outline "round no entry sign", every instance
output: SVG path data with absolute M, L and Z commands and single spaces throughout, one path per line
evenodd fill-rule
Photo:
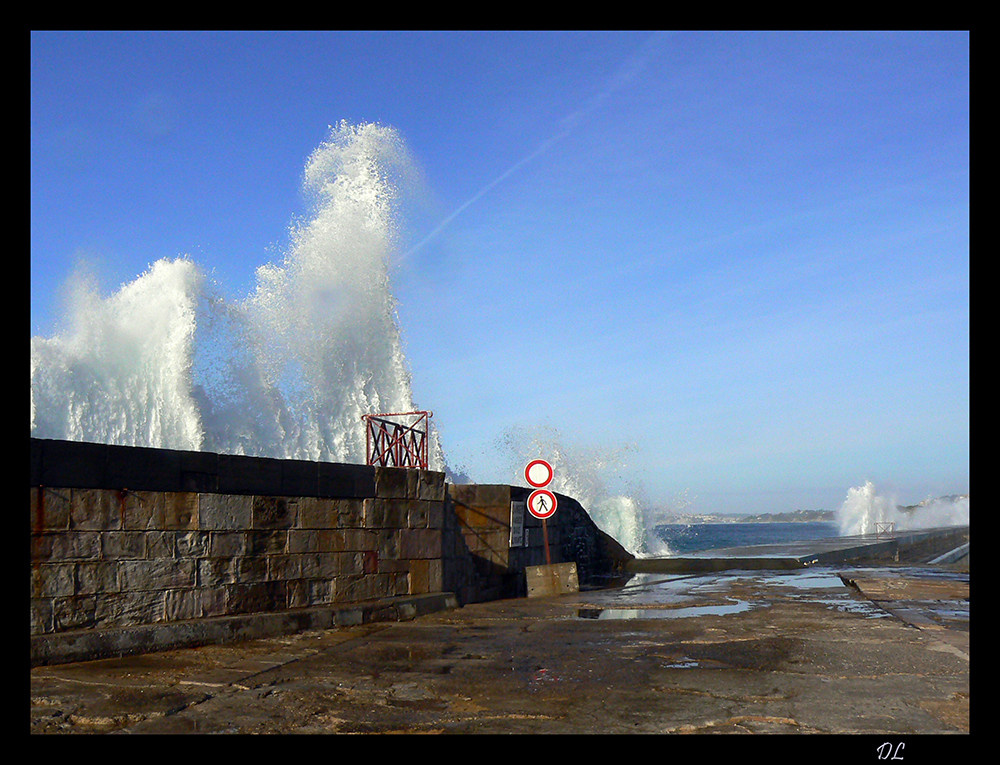
M 553 470 L 551 465 L 544 459 L 535 459 L 527 464 L 524 471 L 524 475 L 527 482 L 532 486 L 536 488 L 541 488 L 549 484 L 553 477 Z
M 557 501 L 555 495 L 551 492 L 545 489 L 537 489 L 529 495 L 526 503 L 528 511 L 535 517 L 544 520 L 553 515 L 557 506 Z

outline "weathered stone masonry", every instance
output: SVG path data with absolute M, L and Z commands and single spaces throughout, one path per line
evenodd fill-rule
M 31 567 L 30 626 L 34 664 L 234 639 L 272 632 L 410 617 L 428 609 L 524 594 L 524 567 L 545 562 L 539 522 L 522 511 L 527 490 L 506 486 L 451 486 L 439 472 L 31 439 Z M 582 584 L 596 584 L 619 572 L 628 554 L 598 529 L 573 499 L 560 496 L 560 510 L 548 526 L 552 562 L 577 560 Z M 511 547 L 511 518 L 517 512 L 525 519 L 524 542 Z

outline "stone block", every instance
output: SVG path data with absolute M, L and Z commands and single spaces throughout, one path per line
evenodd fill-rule
M 394 589 L 395 577 L 388 574 L 376 574 L 366 575 L 365 579 L 369 579 L 371 590 L 371 599 L 388 598 L 393 597 L 395 593 Z
M 375 548 L 379 555 L 380 559 L 399 559 L 399 549 L 400 529 L 385 529 L 377 532 Z
M 68 529 L 70 525 L 71 503 L 71 489 L 43 487 L 31 487 L 31 528 L 32 532 L 63 530 Z
M 325 579 L 327 580 L 308 580 L 306 584 L 308 604 L 312 605 L 327 604 L 333 602 L 334 596 L 333 580 Z
M 273 529 L 278 528 L 287 529 L 292 527 L 295 523 L 296 504 L 283 497 L 254 495 L 252 501 L 252 517 L 251 526 L 255 529 Z
M 283 529 L 247 531 L 245 535 L 247 556 L 260 556 L 288 552 L 288 531 Z
M 57 632 L 68 630 L 81 629 L 92 627 L 98 623 L 99 617 L 97 610 L 97 597 L 92 595 L 77 595 L 69 597 L 52 599 L 53 619 L 53 630 Z
M 200 608 L 200 616 L 206 618 L 221 616 L 226 614 L 227 602 L 226 600 L 227 588 L 220 586 L 218 587 L 203 587 L 196 590 Z
M 175 621 L 193 619 L 200 616 L 201 602 L 196 590 L 192 589 L 170 590 L 165 593 L 164 600 L 164 620 L 169 621 Z
M 429 560 L 409 560 L 408 584 L 409 594 L 424 594 L 430 592 L 429 579 Z
M 401 560 L 393 558 L 387 559 L 382 557 L 380 553 L 377 555 L 378 573 L 399 573 L 405 575 L 409 572 L 411 560 Z
M 288 608 L 300 608 L 310 606 L 309 595 L 308 580 L 300 579 L 294 579 L 286 581 L 288 604 Z
M 175 542 L 176 532 L 170 531 L 157 531 L 145 531 L 146 545 L 145 557 L 149 559 L 158 558 L 171 558 L 175 557 L 177 551 Z
M 197 582 L 199 587 L 220 587 L 224 585 L 233 584 L 237 581 L 237 569 L 236 558 L 215 558 L 211 557 L 197 560 Z
M 417 471 L 405 468 L 387 467 L 375 467 L 375 490 L 374 494 L 375 498 L 394 499 L 404 499 L 414 497 L 416 493 Z
M 242 583 L 230 586 L 227 592 L 227 613 L 234 614 L 264 612 L 283 610 L 287 608 L 287 586 L 285 582 L 276 581 L 274 582 L 258 582 L 246 584 Z
M 397 528 L 406 527 L 411 500 L 401 499 L 372 498 L 364 500 L 363 507 L 363 527 L 370 529 Z
M 375 575 L 363 575 L 355 574 L 336 577 L 333 581 L 333 596 L 334 602 L 355 602 L 376 599 L 378 590 L 375 580 Z
M 253 505 L 253 497 L 248 495 L 216 494 L 199 494 L 198 499 L 198 528 L 205 530 L 244 530 L 252 527 Z
M 445 525 L 445 517 L 444 502 L 426 502 L 427 507 L 425 508 L 426 520 L 426 527 L 432 529 L 443 529 Z
M 124 516 L 124 530 L 135 530 L 163 529 L 164 508 L 165 496 L 164 492 L 156 492 L 136 490 L 131 490 L 123 494 Z
M 40 534 L 32 533 L 30 539 L 30 560 L 32 565 L 37 565 L 40 563 L 52 560 L 53 550 L 58 534 Z
M 178 557 L 191 558 L 206 557 L 209 553 L 211 538 L 211 533 L 207 531 L 196 531 L 174 532 L 176 553 Z
M 96 561 L 75 563 L 75 578 L 76 594 L 82 595 L 102 593 L 111 593 L 119 591 L 118 573 L 118 563 L 111 561 Z
M 446 493 L 445 474 L 442 472 L 426 470 L 419 470 L 417 473 L 417 483 L 415 497 L 416 499 L 428 501 L 443 501 Z
M 293 554 L 270 555 L 266 559 L 267 568 L 266 577 L 271 580 L 283 580 L 288 581 L 300 579 L 302 575 L 301 557 Z
M 68 597 L 76 594 L 75 563 L 54 563 L 37 565 L 31 568 L 31 598 L 37 598 Z
M 235 567 L 236 583 L 260 582 L 268 579 L 268 565 L 267 558 L 263 557 L 243 557 L 235 559 Z
M 190 530 L 199 528 L 199 495 L 192 492 L 165 492 L 162 499 L 162 517 L 155 518 L 154 527 L 163 529 Z
M 194 560 L 174 559 L 156 559 L 154 560 L 128 560 L 120 562 L 119 573 L 119 583 L 122 591 L 160 591 L 168 589 L 194 587 L 197 581 L 198 562 Z
M 341 627 L 357 626 L 364 623 L 364 610 L 361 608 L 348 608 L 346 609 L 338 609 L 334 614 L 334 626 Z M 335 592 L 335 602 L 341 602 L 337 597 Z
M 62 533 L 39 535 L 34 535 L 40 542 L 38 548 L 46 560 L 53 562 L 72 560 L 87 560 L 101 558 L 101 532 L 91 531 L 68 531 Z
M 345 576 L 360 575 L 365 573 L 366 554 L 363 552 L 344 552 L 337 553 L 332 556 L 334 576 Z
M 387 591 L 390 597 L 400 597 L 409 595 L 409 579 L 407 572 L 392 572 L 387 574 Z M 404 608 L 412 608 L 409 605 L 399 604 L 400 612 Z
M 316 530 L 311 530 L 293 529 L 288 532 L 288 546 L 287 551 L 292 554 L 318 552 L 319 548 Z
M 30 634 L 34 635 L 51 633 L 54 629 L 52 600 L 48 598 L 33 599 L 30 600 Z
M 138 531 L 109 531 L 101 533 L 101 549 L 102 557 L 109 560 L 129 560 L 146 558 L 146 533 Z
M 210 533 L 210 539 L 208 555 L 212 557 L 218 557 L 229 558 L 244 555 L 246 551 L 246 533 L 238 531 L 215 531 Z
M 511 486 L 502 484 L 456 484 L 446 486 L 448 496 L 454 501 L 470 506 L 478 507 L 483 506 L 503 506 L 508 509 L 511 497 Z
M 363 521 L 364 503 L 368 499 L 355 498 L 351 499 L 341 499 L 333 500 L 333 508 L 336 513 L 336 528 L 359 528 L 363 526 Z
M 399 548 L 399 557 L 407 559 L 442 558 L 442 536 L 441 531 L 433 529 L 404 529 L 400 531 Z
M 406 525 L 410 528 L 427 528 L 440 529 L 443 525 L 443 501 L 434 501 L 414 500 L 407 503 L 408 514 Z
M 158 622 L 163 620 L 165 594 L 163 590 L 125 592 L 96 596 L 95 627 L 121 627 Z
M 502 505 L 491 505 L 472 502 L 468 503 L 461 500 L 455 499 L 452 503 L 455 515 L 462 526 L 474 529 L 496 527 L 509 528 L 510 514 L 510 508 L 509 503 Z
M 294 501 L 296 505 L 296 526 L 301 529 L 315 529 L 332 528 L 336 526 L 337 516 L 333 506 L 333 500 L 325 498 L 313 497 L 297 497 Z
M 323 529 L 307 530 L 292 529 L 288 533 L 288 553 L 326 552 L 342 551 L 345 547 L 343 533 L 338 530 Z
M 83 530 L 110 530 L 123 528 L 125 513 L 125 496 L 124 492 L 99 489 L 72 489 L 70 503 L 70 527 Z
M 343 557 L 352 555 L 347 553 L 308 553 L 298 556 L 301 564 L 302 577 L 308 579 L 326 579 L 336 576 L 339 570 L 343 565 Z
M 428 569 L 427 573 L 429 592 L 442 592 L 444 589 L 444 562 L 442 558 L 428 560 Z

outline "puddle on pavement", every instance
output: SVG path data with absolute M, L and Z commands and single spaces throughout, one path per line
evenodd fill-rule
M 807 571 L 784 574 L 774 574 L 757 577 L 755 580 L 765 585 L 797 588 L 824 589 L 843 589 L 845 585 L 837 573 L 830 571 Z
M 814 569 L 780 572 L 740 571 L 721 574 L 702 574 L 669 576 L 648 574 L 633 580 L 629 585 L 601 596 L 589 598 L 589 602 L 579 608 L 578 618 L 599 619 L 638 619 L 681 618 L 742 613 L 768 603 L 767 591 L 779 588 L 783 591 L 781 597 L 814 602 L 836 610 L 878 619 L 890 615 L 867 599 L 859 599 L 847 588 L 835 569 Z M 735 586 L 760 590 L 752 600 L 735 598 L 727 594 Z M 725 604 L 698 605 L 707 599 L 716 601 L 720 596 L 729 602 Z
M 580 608 L 577 615 L 581 618 L 594 619 L 638 619 L 683 618 L 701 616 L 724 615 L 745 612 L 757 606 L 750 602 L 730 598 L 729 604 L 665 608 L 660 607 L 626 608 L 602 608 L 595 606 Z
M 686 657 L 677 661 L 664 664 L 663 667 L 669 669 L 691 669 L 698 668 L 702 665 L 697 661 Z

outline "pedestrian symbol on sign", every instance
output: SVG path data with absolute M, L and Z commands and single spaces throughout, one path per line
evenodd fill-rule
M 557 508 L 557 501 L 555 495 L 550 491 L 543 489 L 538 489 L 530 494 L 527 501 L 527 507 L 530 513 L 535 517 L 544 520 L 552 516 Z

